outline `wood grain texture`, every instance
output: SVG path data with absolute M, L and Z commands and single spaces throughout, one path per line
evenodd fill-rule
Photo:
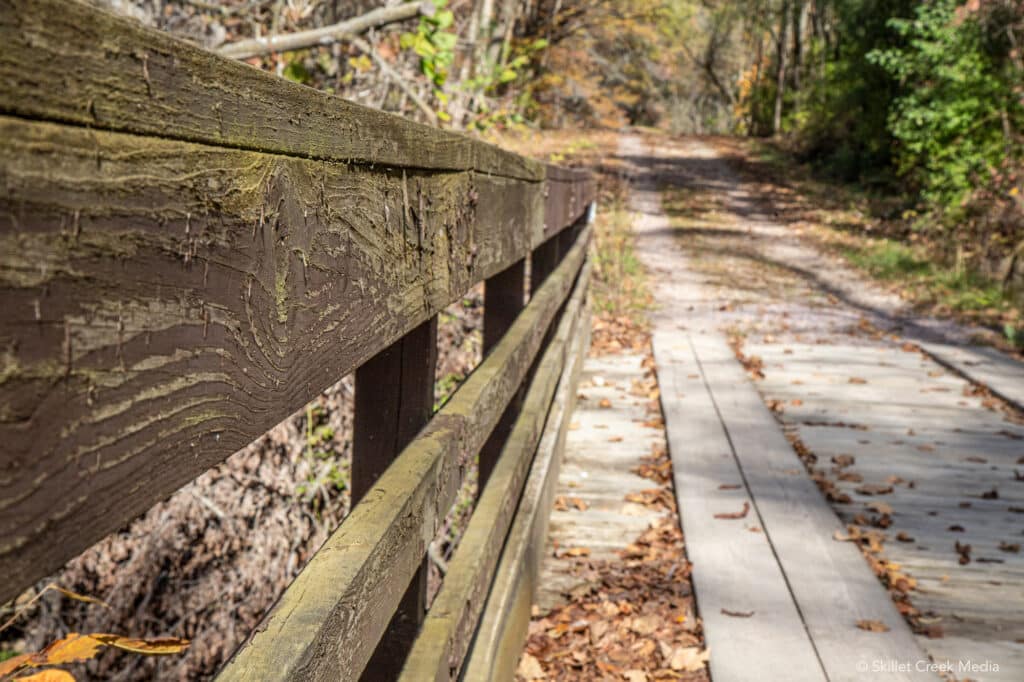
M 580 373 L 589 344 L 590 324 L 582 324 L 572 342 L 569 358 L 565 365 L 537 451 L 501 555 L 473 643 L 464 663 L 462 678 L 468 682 L 511 681 L 526 637 L 534 596 L 537 590 L 540 567 L 568 426 L 575 404 Z M 585 307 L 581 317 L 589 321 L 589 307 Z
M 476 454 L 527 373 L 556 312 L 570 292 L 586 254 L 589 230 L 537 293 L 496 348 L 385 473 L 301 573 L 249 641 L 218 677 L 223 681 L 292 679 L 315 680 L 353 679 L 363 669 L 420 562 L 426 548 L 455 499 L 469 459 Z
M 553 396 L 565 365 L 571 360 L 569 353 L 580 326 L 590 268 L 589 262 L 581 272 L 575 291 L 567 303 L 560 322 L 537 367 L 525 398 L 523 408 L 501 453 L 490 481 L 480 497 L 449 566 L 441 589 L 433 603 L 399 680 L 410 682 L 432 679 L 440 681 L 457 679 L 485 602 L 505 541 L 550 410 Z
M 390 171 L 0 117 L 0 307 L 0 440 L 0 575 L 0 600 L 4 600 L 254 439 L 389 344 L 458 298 L 474 283 L 523 258 L 541 232 L 543 199 L 538 184 L 467 172 Z
M 355 104 L 218 55 L 132 21 L 95 8 L 79 0 L 0 0 L 0 112 L 109 130 L 123 131 L 318 159 L 377 166 L 448 170 L 468 170 L 538 182 L 546 175 L 542 164 L 456 133 L 442 131 Z

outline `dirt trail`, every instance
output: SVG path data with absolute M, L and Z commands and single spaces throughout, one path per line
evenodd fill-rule
M 638 176 L 653 174 L 668 200 L 671 235 L 682 252 L 679 262 L 651 275 L 679 285 L 672 307 L 684 313 L 675 322 L 689 334 L 725 334 L 792 445 L 793 470 L 802 464 L 848 529 L 835 539 L 857 543 L 917 635 L 920 646 L 937 662 L 952 662 L 955 676 L 965 679 L 1024 679 L 1024 560 L 1020 551 L 1024 528 L 1024 483 L 1018 470 L 1024 462 L 1024 430 L 1019 415 L 962 375 L 967 375 L 1019 404 L 1024 386 L 1024 366 L 986 348 L 964 345 L 971 332 L 944 321 L 908 319 L 900 301 L 835 259 L 818 252 L 773 213 L 712 147 L 695 138 L 672 144 L 658 138 L 656 145 L 626 145 L 623 149 Z M 714 637 L 706 623 L 714 676 Z M 700 559 L 690 550 L 699 579 Z

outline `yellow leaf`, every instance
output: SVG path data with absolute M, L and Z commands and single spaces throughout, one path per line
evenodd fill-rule
M 111 635 L 93 635 L 103 643 L 120 649 L 140 654 L 155 655 L 179 654 L 189 647 L 190 641 L 186 639 L 167 637 L 163 638 L 138 639 Z
M 30 663 L 31 655 L 29 654 L 22 654 L 1 662 L 0 663 L 0 678 L 10 674 Z
M 18 678 L 18 682 L 75 682 L 75 678 L 68 672 L 60 669 L 46 669 L 28 676 Z
M 40 652 L 33 656 L 32 666 L 37 666 L 70 663 L 90 660 L 96 656 L 100 649 L 104 646 L 104 642 L 91 635 L 81 635 L 77 633 L 71 633 L 66 637 L 50 644 Z

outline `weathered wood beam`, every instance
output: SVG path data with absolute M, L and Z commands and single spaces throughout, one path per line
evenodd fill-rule
M 434 601 L 399 679 L 403 682 L 441 681 L 458 679 L 462 661 L 468 649 L 487 597 L 490 585 L 527 476 L 547 419 L 558 381 L 567 362 L 572 362 L 569 352 L 581 326 L 590 268 L 588 263 L 583 267 L 574 294 L 567 303 L 560 323 L 538 365 L 525 399 L 523 409 L 501 454 L 487 487 L 480 498 L 448 569 L 440 591 Z
M 526 263 L 524 259 L 486 280 L 484 292 L 483 351 L 485 356 L 495 347 L 525 305 Z M 520 410 L 524 392 L 522 388 L 512 400 L 488 439 L 479 453 L 477 495 L 481 493 L 485 486 Z
M 428 422 L 434 411 L 435 375 L 438 352 L 438 317 L 434 316 L 376 355 L 356 371 L 353 449 L 351 467 L 351 506 L 355 506 L 371 489 L 385 470 Z M 425 557 L 408 587 L 362 677 L 368 682 L 396 678 L 412 646 L 426 611 L 428 569 Z
M 472 285 L 523 258 L 542 231 L 540 184 L 467 172 L 391 171 L 0 117 L 0 368 L 0 602 L 8 598 L 266 431 L 344 375 L 461 296 Z
M 459 134 L 443 131 L 355 104 L 218 55 L 125 18 L 98 9 L 79 0 L 0 0 L 0 112 L 28 118 L 65 122 L 97 129 L 120 131 L 340 162 L 385 167 L 464 171 L 468 170 L 538 182 L 546 176 L 542 164 Z
M 290 586 L 268 617 L 222 672 L 219 680 L 353 680 L 364 668 L 416 570 L 426 548 L 455 499 L 469 459 L 476 454 L 528 372 L 554 316 L 570 292 L 586 254 L 588 231 L 536 294 L 501 341 L 411 445 L 397 459 Z
M 462 679 L 468 682 L 488 682 L 512 679 L 527 635 L 533 601 L 536 594 L 552 505 L 568 428 L 575 403 L 579 376 L 589 345 L 590 327 L 588 323 L 581 325 L 563 373 L 539 444 L 496 570 L 478 627 L 462 669 Z M 582 320 L 589 320 L 589 307 L 583 311 Z
M 544 236 L 550 237 L 576 222 L 588 210 L 590 205 L 596 198 L 596 183 L 590 174 L 580 170 L 560 167 L 548 164 L 545 169 L 545 217 Z

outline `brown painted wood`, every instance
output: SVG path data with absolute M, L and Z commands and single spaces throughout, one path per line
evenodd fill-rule
M 437 319 L 436 315 L 372 358 L 356 371 L 353 452 L 351 475 L 353 507 L 363 498 L 387 468 L 430 419 L 433 412 L 437 342 Z M 427 569 L 425 560 L 413 578 L 362 676 L 367 681 L 393 679 L 398 675 L 426 613 Z
M 525 305 L 525 258 L 485 281 L 484 304 L 483 351 L 485 355 L 497 344 Z M 481 450 L 478 459 L 478 475 L 477 496 L 481 495 L 522 406 L 523 393 L 521 389 L 509 404 L 495 428 Z
M 350 371 L 461 296 L 473 284 L 524 258 L 540 229 L 542 198 L 537 184 L 465 172 L 439 173 L 375 170 L 296 158 L 0 117 L 0 349 L 0 576 L 0 600 L 5 600 L 265 432 Z
M 469 459 L 477 453 L 527 374 L 558 309 L 571 291 L 587 251 L 589 232 L 585 232 L 575 247 L 536 293 L 501 341 L 416 438 L 390 466 L 282 596 L 272 612 L 219 676 L 222 681 L 298 679 L 309 680 L 351 680 L 362 671 L 420 563 L 427 545 L 455 499 Z
M 540 183 L 546 172 L 541 164 L 462 135 L 433 128 L 355 104 L 218 55 L 128 19 L 98 9 L 80 0 L 0 0 L 0 82 L 0 112 L 36 119 L 66 122 L 84 126 L 347 163 L 385 167 L 476 171 Z

